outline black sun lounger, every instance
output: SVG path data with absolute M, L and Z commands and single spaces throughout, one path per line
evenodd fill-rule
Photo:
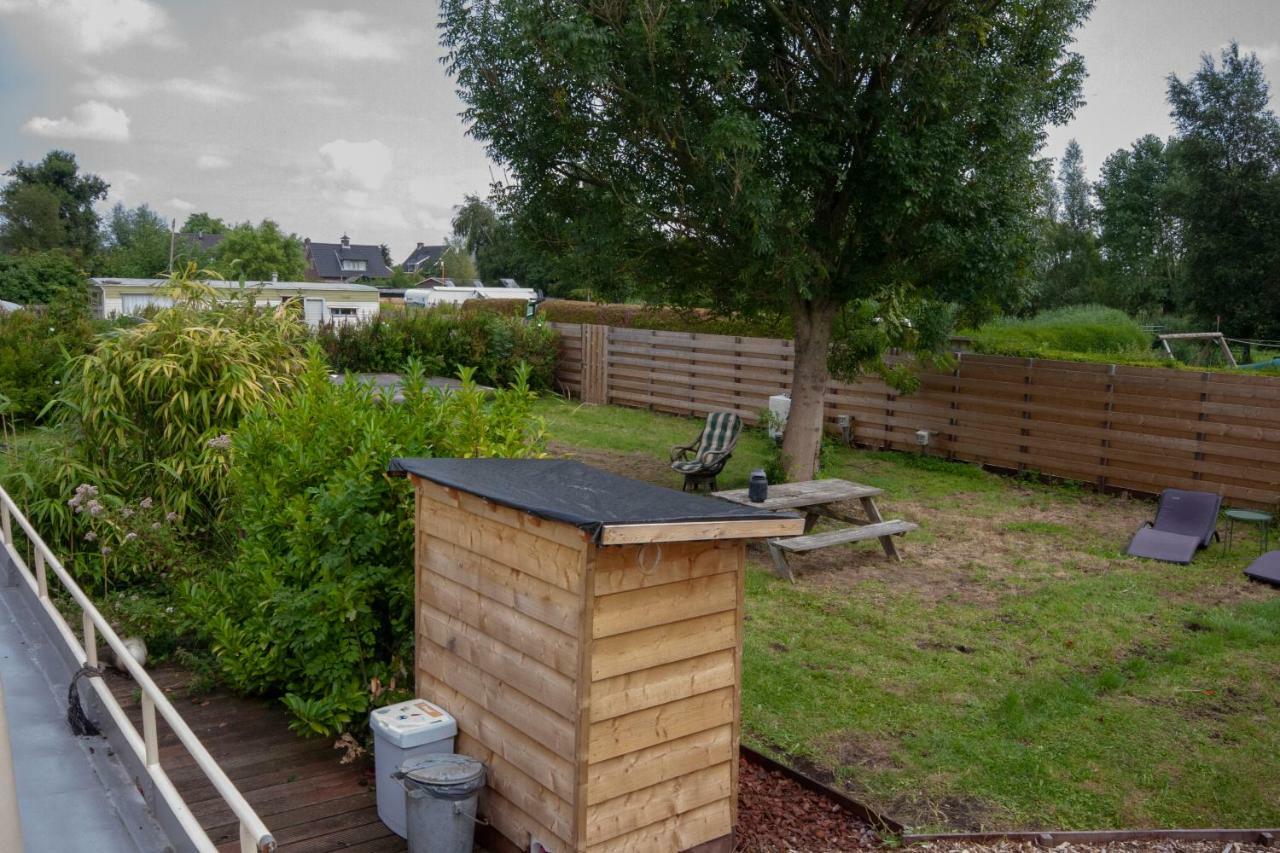
M 1172 489 L 1167 489 L 1162 493 L 1154 525 L 1145 525 L 1136 532 L 1126 552 L 1128 555 L 1182 564 L 1190 563 L 1199 548 L 1207 546 L 1215 533 L 1222 497 L 1213 493 Z
M 1280 587 L 1280 550 L 1269 552 L 1258 557 L 1243 573 L 1252 580 L 1270 584 Z

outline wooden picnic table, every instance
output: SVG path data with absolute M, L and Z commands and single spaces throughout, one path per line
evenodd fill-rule
M 787 553 L 805 552 L 850 542 L 878 539 L 887 557 L 900 562 L 901 556 L 892 537 L 917 529 L 917 524 L 900 520 L 884 520 L 874 499 L 883 493 L 879 488 L 841 479 L 828 479 L 769 485 L 767 500 L 758 503 L 750 500 L 748 488 L 714 492 L 713 496 L 745 505 L 768 510 L 793 510 L 805 513 L 805 535 L 767 540 L 777 573 L 794 581 L 794 575 L 787 561 Z M 815 534 L 809 532 L 821 516 L 848 523 L 850 526 Z M 865 517 L 853 515 L 840 506 L 855 500 L 860 503 Z

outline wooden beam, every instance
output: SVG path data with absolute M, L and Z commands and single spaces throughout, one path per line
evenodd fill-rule
M 779 518 L 742 520 L 608 525 L 602 529 L 600 541 L 601 545 L 617 545 L 688 541 L 735 539 L 756 539 L 799 535 L 803 533 L 805 520 L 801 518 Z

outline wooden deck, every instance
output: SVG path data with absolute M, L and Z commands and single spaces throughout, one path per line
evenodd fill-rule
M 288 728 L 288 714 L 279 704 L 235 697 L 225 692 L 191 693 L 192 675 L 178 668 L 162 666 L 151 673 L 180 714 L 270 829 L 282 851 L 314 853 L 321 851 L 359 851 L 365 853 L 407 850 L 407 844 L 378 821 L 370 761 L 362 759 L 351 765 L 343 765 L 331 738 L 300 738 Z M 238 828 L 233 816 L 161 718 L 159 725 L 162 766 L 220 851 L 238 851 Z M 132 680 L 113 671 L 106 676 L 113 692 L 141 731 L 141 707 Z

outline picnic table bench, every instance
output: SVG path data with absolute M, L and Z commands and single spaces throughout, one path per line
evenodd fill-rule
M 747 489 L 713 492 L 714 496 L 737 503 L 768 510 L 795 510 L 805 513 L 805 535 L 766 540 L 777 573 L 794 582 L 794 575 L 787 560 L 787 554 L 806 552 L 851 542 L 879 539 L 887 557 L 900 562 L 901 556 L 892 537 L 917 529 L 919 525 L 901 520 L 884 520 L 874 500 L 883 492 L 878 488 L 841 479 L 829 479 L 769 485 L 767 500 L 758 503 L 750 501 Z M 852 525 L 815 534 L 810 532 L 820 517 L 826 517 Z M 853 516 L 838 505 L 857 499 L 866 517 Z

